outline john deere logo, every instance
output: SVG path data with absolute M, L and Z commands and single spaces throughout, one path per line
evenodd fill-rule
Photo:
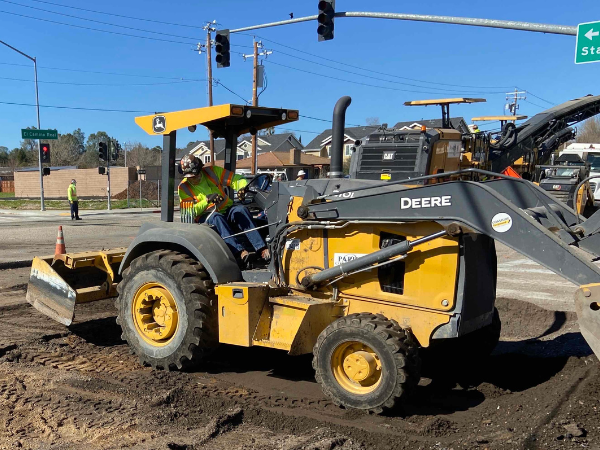
M 153 132 L 156 133 L 162 133 L 166 131 L 166 120 L 165 116 L 160 115 L 153 117 Z

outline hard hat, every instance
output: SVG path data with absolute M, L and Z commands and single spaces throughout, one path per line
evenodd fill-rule
M 194 155 L 186 155 L 181 158 L 180 164 L 184 177 L 190 177 L 197 176 L 200 172 L 204 164 L 201 160 Z
M 478 129 L 478 125 L 474 124 L 473 127 L 474 129 Z
M 71 184 L 75 184 L 76 182 L 75 178 L 74 180 L 73 178 L 71 181 Z
M 305 171 L 304 170 L 300 170 L 298 173 L 298 176 L 302 175 L 306 175 Z

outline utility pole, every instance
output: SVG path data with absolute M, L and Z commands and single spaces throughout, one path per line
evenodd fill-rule
M 3 41 L 0 40 L 0 43 L 6 46 L 34 62 L 34 67 L 35 86 L 36 100 L 37 122 L 37 129 L 40 130 L 40 122 L 39 99 L 38 83 L 37 70 L 37 61 L 36 57 L 32 57 L 19 50 Z M 42 161 L 42 157 L 40 147 L 40 138 L 37 141 L 39 168 L 40 185 L 41 211 L 45 211 L 44 196 L 43 180 Z
M 212 66 L 211 51 L 212 43 L 211 36 L 212 32 L 217 30 L 212 26 L 217 22 L 215 21 L 209 22 L 203 27 L 207 32 L 207 38 L 205 46 L 206 50 L 207 60 L 207 68 L 208 90 L 208 105 L 213 107 L 213 96 L 212 89 L 213 85 L 212 72 Z M 214 148 L 214 139 L 213 134 L 211 130 L 209 130 L 209 138 L 210 158 L 211 164 L 215 165 L 214 164 L 215 159 Z
M 253 91 L 252 104 L 254 107 L 258 106 L 258 95 L 257 91 L 258 73 L 258 42 L 254 38 L 253 67 Z M 256 133 L 252 135 L 252 150 L 251 173 L 253 175 L 255 175 L 257 170 L 257 164 L 258 160 L 257 153 L 257 138 Z
M 259 64 L 258 57 L 262 56 L 266 57 L 272 53 L 272 51 L 263 50 L 259 53 L 259 48 L 263 49 L 262 42 L 258 42 L 254 38 L 254 50 L 252 55 L 248 55 L 244 54 L 242 55 L 244 59 L 251 57 L 253 58 L 253 87 L 252 106 L 258 106 L 258 89 L 260 81 L 259 78 Z M 251 174 L 256 174 L 258 161 L 257 148 L 257 135 L 252 135 Z
M 526 100 L 526 91 L 518 91 L 516 87 L 513 93 L 506 93 L 506 100 L 512 100 L 512 103 L 507 104 L 507 108 L 513 116 L 517 115 L 519 107 L 518 102 L 520 100 Z

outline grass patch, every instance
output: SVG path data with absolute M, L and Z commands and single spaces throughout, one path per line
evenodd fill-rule
M 13 192 L 0 192 L 0 198 L 13 198 L 15 197 L 15 193 Z

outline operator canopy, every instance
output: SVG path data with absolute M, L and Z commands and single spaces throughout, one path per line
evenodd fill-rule
M 180 129 L 187 128 L 191 131 L 195 131 L 197 125 L 202 125 L 212 131 L 215 137 L 221 137 L 225 135 L 226 129 L 234 128 L 238 135 L 249 132 L 254 133 L 259 130 L 299 120 L 299 111 L 277 108 L 260 107 L 244 105 L 226 104 L 200 108 L 136 117 L 135 122 L 146 132 L 151 135 L 164 135 Z

